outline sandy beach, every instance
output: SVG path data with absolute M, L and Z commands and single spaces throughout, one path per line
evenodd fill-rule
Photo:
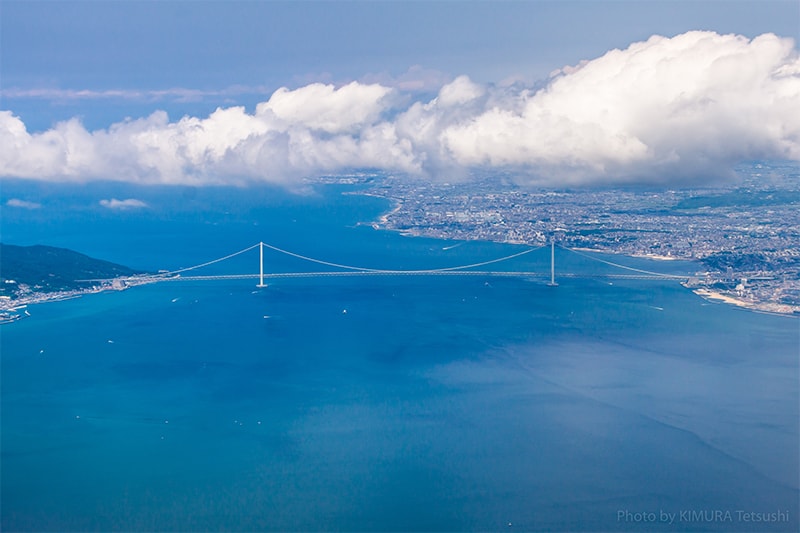
M 675 261 L 679 260 L 690 261 L 696 260 L 691 258 L 685 258 L 672 256 L 668 256 L 653 254 L 636 254 L 631 257 L 635 257 L 649 259 L 663 261 Z
M 719 292 L 704 288 L 692 289 L 694 293 L 710 301 L 715 301 L 755 311 L 774 314 L 794 316 L 796 308 L 789 305 L 766 302 L 757 303 L 730 296 Z
M 704 298 L 714 300 L 718 300 L 722 302 L 742 307 L 752 308 L 754 304 L 750 302 L 732 297 L 718 292 L 703 288 L 699 288 L 692 291 Z
M 394 207 L 388 212 L 384 214 L 379 217 L 379 224 L 383 225 L 387 224 L 390 217 L 398 212 L 403 206 L 403 201 L 397 198 L 384 197 L 380 197 L 383 198 L 388 199 L 394 202 Z

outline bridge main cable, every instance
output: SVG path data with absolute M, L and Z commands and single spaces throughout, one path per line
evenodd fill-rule
M 557 245 L 561 248 L 568 251 L 585 258 L 619 268 L 650 275 L 666 279 L 683 279 L 688 276 L 679 276 L 661 273 L 640 269 L 619 264 L 588 255 L 577 251 L 571 248 L 559 245 Z
M 200 264 L 193 266 L 171 271 L 161 273 L 151 277 L 164 277 L 177 274 L 211 265 L 216 263 L 221 262 L 247 252 L 254 249 L 260 245 L 260 243 L 258 243 L 246 248 L 223 257 Z
M 419 273 L 442 272 L 462 270 L 472 268 L 483 266 L 508 260 L 530 253 L 543 247 L 529 248 L 520 252 L 507 256 L 486 261 L 465 265 L 433 269 L 411 270 L 380 269 L 340 264 L 321 260 L 299 254 L 265 243 L 260 243 L 265 247 L 284 254 L 307 261 L 316 263 L 336 268 L 362 272 L 387 273 Z
M 538 246 L 540 247 L 529 248 L 518 253 L 510 255 L 505 257 L 472 264 L 454 267 L 416 271 L 404 271 L 407 272 L 443 272 L 461 270 L 483 266 L 508 260 L 533 252 L 544 247 L 545 246 Z
M 287 255 L 307 261 L 332 267 L 345 269 L 347 270 L 362 271 L 381 272 L 381 269 L 376 269 L 339 264 L 321 260 L 302 255 L 276 247 L 267 243 L 259 243 L 268 248 L 283 254 Z

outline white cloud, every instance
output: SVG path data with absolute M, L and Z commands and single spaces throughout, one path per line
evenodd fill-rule
M 99 204 L 104 207 L 111 209 L 116 209 L 121 210 L 145 208 L 147 204 L 141 200 L 135 199 L 130 199 L 120 200 L 114 198 L 110 199 L 104 199 L 99 201 Z
M 558 73 L 546 88 L 527 98 L 521 110 L 511 110 L 509 106 L 489 108 L 471 120 L 446 128 L 441 137 L 455 159 L 463 164 L 528 167 L 543 180 L 555 174 L 573 182 L 605 177 L 614 180 L 654 180 L 719 174 L 739 160 L 762 157 L 800 158 L 800 77 L 785 72 L 797 68 L 798 58 L 791 42 L 767 34 L 751 41 L 734 35 L 721 36 L 710 32 L 691 32 L 669 39 L 658 36 Z
M 739 161 L 758 158 L 800 158 L 800 62 L 793 41 L 766 34 L 751 40 L 740 36 L 697 31 L 669 38 L 657 36 L 556 71 L 540 90 L 519 85 L 481 86 L 463 75 L 440 87 L 437 96 L 428 102 L 408 100 L 410 96 L 380 83 L 355 82 L 339 87 L 316 83 L 293 90 L 281 88 L 251 114 L 241 107 L 219 109 L 207 117 L 185 117 L 173 122 L 161 110 L 145 118 L 117 123 L 107 129 L 89 132 L 74 118 L 41 133 L 28 133 L 23 122 L 9 111 L 0 112 L 0 175 L 36 179 L 84 181 L 99 179 L 155 183 L 217 184 L 262 181 L 290 184 L 296 177 L 357 167 L 375 167 L 448 178 L 470 167 L 514 169 L 520 180 L 552 185 L 609 182 L 695 182 L 724 175 Z
M 483 87 L 474 83 L 466 76 L 460 76 L 450 83 L 443 86 L 440 90 L 437 99 L 438 104 L 445 107 L 452 107 L 469 103 L 484 95 L 486 91 Z
M 304 127 L 329 133 L 337 133 L 354 130 L 374 122 L 386 108 L 385 100 L 392 90 L 378 84 L 363 85 L 356 81 L 337 89 L 332 85 L 312 84 L 292 91 L 286 88 L 278 89 L 267 102 L 259 104 L 256 109 L 256 116 L 264 116 L 275 117 L 288 127 Z
M 39 209 L 43 206 L 39 203 L 14 198 L 7 200 L 6 205 L 10 207 L 15 207 L 32 210 Z

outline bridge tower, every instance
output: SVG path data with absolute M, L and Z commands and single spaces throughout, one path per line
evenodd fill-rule
M 555 280 L 555 266 L 554 245 L 554 241 L 555 243 L 554 237 L 551 237 L 551 277 L 548 286 L 552 286 L 554 287 L 558 285 Z
M 264 272 L 263 253 L 264 245 L 263 241 L 259 243 L 260 255 L 260 267 L 259 282 L 257 287 L 262 288 L 267 286 L 264 283 Z

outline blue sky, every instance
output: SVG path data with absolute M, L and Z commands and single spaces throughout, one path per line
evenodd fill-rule
M 218 105 L 254 102 L 282 86 L 297 87 L 313 81 L 343 82 L 381 76 L 397 78 L 419 65 L 418 78 L 434 81 L 466 74 L 476 82 L 500 82 L 514 77 L 530 82 L 544 79 L 552 70 L 593 58 L 655 34 L 670 36 L 697 29 L 754 36 L 767 32 L 794 38 L 800 30 L 800 8 L 796 1 L 664 1 L 396 2 L 202 2 L 2 1 L 1 10 L 2 89 L 18 89 L 17 94 L 36 89 L 61 89 L 92 91 L 164 91 L 185 88 L 208 96 L 144 96 L 133 98 L 78 98 L 66 96 L 4 98 L 2 108 L 16 110 L 34 128 L 44 128 L 77 112 L 95 127 L 105 126 L 121 112 L 174 106 L 178 110 L 212 110 Z M 99 107 L 89 99 L 122 106 L 115 114 L 112 104 Z M 186 99 L 202 100 L 206 105 L 186 105 Z
M 250 115 L 281 86 L 295 91 L 319 82 L 339 89 L 351 82 L 391 88 L 393 93 L 369 96 L 382 99 L 378 111 L 362 110 L 373 122 L 410 111 L 414 102 L 430 103 L 446 84 L 463 76 L 483 89 L 458 87 L 512 113 L 519 105 L 492 90 L 516 84 L 533 92 L 551 84 L 553 71 L 600 58 L 615 48 L 623 50 L 656 34 L 671 38 L 695 29 L 721 35 L 734 33 L 750 40 L 767 32 L 794 39 L 800 32 L 800 4 L 795 1 L 632 1 L 426 2 L 99 2 L 48 2 L 3 0 L 0 4 L 0 69 L 1 109 L 10 111 L 17 121 L 7 127 L 16 132 L 21 121 L 28 135 L 53 132 L 65 146 L 87 136 L 74 128 L 68 132 L 55 132 L 57 123 L 75 118 L 86 132 L 108 131 L 126 118 L 141 119 L 160 109 L 168 114 L 159 127 L 167 128 L 185 116 L 206 119 L 215 109 L 242 105 Z M 459 152 L 455 141 L 416 156 L 416 168 L 427 164 L 431 173 L 442 151 Z M 456 159 L 480 165 L 516 165 L 518 156 L 489 154 L 481 160 Z M 454 128 L 492 111 L 485 107 L 458 123 L 448 122 Z M 587 166 L 608 175 L 608 164 L 593 158 Z M 550 160 L 550 153 L 522 163 L 528 168 Z M 335 168 L 327 164 L 302 166 L 301 173 Z M 772 58 L 776 67 L 794 61 L 784 56 Z M 328 96 L 361 102 L 355 93 Z M 614 179 L 627 179 L 629 170 L 612 171 Z M 346 133 L 359 142 L 364 134 L 363 130 Z M 763 153 L 794 154 L 785 147 Z M 415 149 L 424 143 L 417 138 L 408 140 Z M 637 136 L 649 149 L 653 141 Z M 519 89 L 516 101 L 527 98 Z M 683 53 L 698 53 L 689 47 Z

